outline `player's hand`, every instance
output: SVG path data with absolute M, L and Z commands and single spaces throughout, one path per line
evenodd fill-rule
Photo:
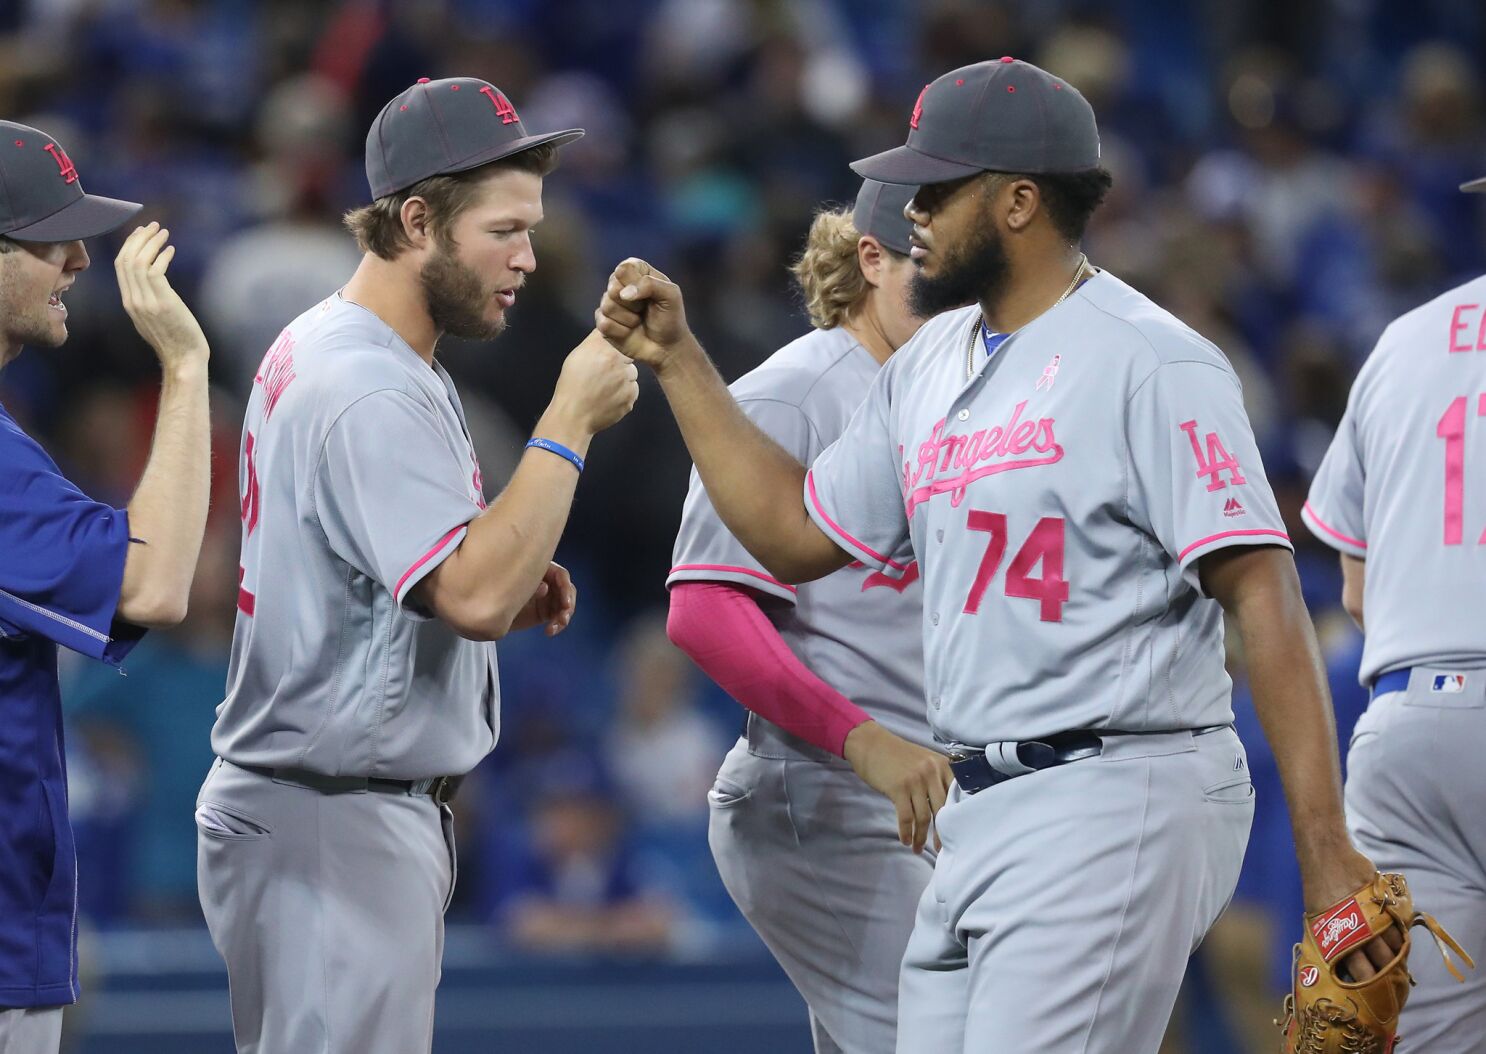
M 130 233 L 116 257 L 115 266 L 124 307 L 139 334 L 154 350 L 163 368 L 170 368 L 198 361 L 205 362 L 209 355 L 208 343 L 199 323 L 169 282 L 165 274 L 175 254 L 175 246 L 168 244 L 170 231 L 153 222 Z
M 632 359 L 645 363 L 660 373 L 671 360 L 679 347 L 694 340 L 686 322 L 682 295 L 679 286 L 645 262 L 636 258 L 629 258 L 619 264 L 611 276 L 595 317 L 598 331 L 616 348 Z
M 638 369 L 631 360 L 617 351 L 596 331 L 591 331 L 565 360 L 555 391 L 551 408 L 590 435 L 612 426 L 631 411 L 638 396 Z
M 562 632 L 569 624 L 576 609 L 577 591 L 566 568 L 553 561 L 532 596 L 513 622 L 511 628 L 513 632 L 544 624 L 546 636 L 553 637 Z
M 1371 882 L 1378 871 L 1373 862 L 1354 848 L 1348 839 L 1343 850 L 1329 854 L 1324 863 L 1302 867 L 1305 907 L 1307 915 L 1323 911 L 1347 899 L 1355 890 Z M 1343 969 L 1352 981 L 1366 981 L 1390 961 L 1402 946 L 1403 936 L 1396 924 L 1367 943 L 1344 956 L 1341 961 Z
M 905 740 L 884 728 L 875 721 L 867 721 L 848 732 L 844 746 L 844 757 L 863 781 L 890 799 L 897 810 L 900 841 L 918 853 L 926 846 L 936 813 L 944 805 L 953 776 L 947 759 L 943 755 Z M 935 847 L 940 847 L 936 832 Z

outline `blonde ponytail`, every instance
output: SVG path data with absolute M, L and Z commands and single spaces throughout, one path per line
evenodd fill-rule
M 803 251 L 791 267 L 813 327 L 826 330 L 836 328 L 846 321 L 861 307 L 871 289 L 860 268 L 857 251 L 860 236 L 853 223 L 850 209 L 821 210 L 814 218 Z

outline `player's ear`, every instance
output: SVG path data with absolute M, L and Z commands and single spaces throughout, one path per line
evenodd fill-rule
M 880 243 L 873 235 L 860 235 L 857 247 L 857 255 L 859 267 L 867 283 L 874 288 L 881 286 L 883 281 L 883 269 L 885 262 L 885 253 Z
M 1040 191 L 1033 179 L 1019 178 L 1008 181 L 1001 189 L 1005 223 L 1013 232 L 1019 232 L 1029 226 L 1041 208 Z
M 432 238 L 430 223 L 430 212 L 426 201 L 418 196 L 411 196 L 403 204 L 400 211 L 400 219 L 404 234 L 415 249 L 424 249 Z

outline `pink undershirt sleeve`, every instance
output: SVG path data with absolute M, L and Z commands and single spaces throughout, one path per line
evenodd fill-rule
M 667 630 L 671 641 L 742 706 L 814 745 L 841 757 L 847 733 L 871 717 L 807 668 L 791 650 L 745 587 L 715 582 L 683 581 L 671 587 Z

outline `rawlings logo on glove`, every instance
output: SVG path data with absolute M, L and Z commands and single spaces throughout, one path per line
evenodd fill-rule
M 1327 910 L 1306 919 L 1305 937 L 1294 949 L 1293 990 L 1284 1003 L 1282 1054 L 1389 1054 L 1395 1047 L 1399 1015 L 1413 981 L 1405 965 L 1410 949 L 1410 927 L 1422 924 L 1436 940 L 1447 968 L 1458 981 L 1464 978 L 1446 950 L 1453 951 L 1471 969 L 1474 961 L 1431 916 L 1415 911 L 1404 878 L 1397 874 L 1380 874 L 1369 884 Z M 1339 957 L 1397 925 L 1403 943 L 1391 960 L 1366 981 L 1353 981 L 1339 974 L 1333 964 Z

